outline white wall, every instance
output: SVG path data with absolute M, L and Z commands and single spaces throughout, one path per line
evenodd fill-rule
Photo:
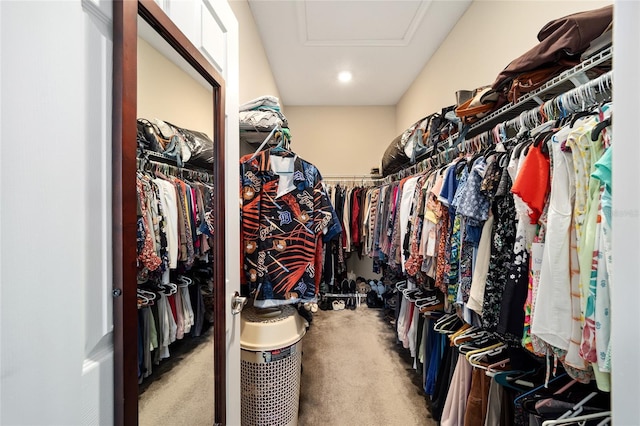
M 113 417 L 113 395 L 111 271 L 111 159 L 111 90 L 112 48 L 109 18 L 95 8 L 83 10 L 81 1 L 2 2 L 0 6 L 0 29 L 2 68 L 0 107 L 1 114 L 0 177 L 1 208 L 0 227 L 1 294 L 0 307 L 0 350 L 1 368 L 0 423 L 10 425 L 54 425 L 111 424 Z M 104 12 L 110 16 L 111 6 L 106 3 Z
M 396 133 L 399 134 L 420 118 L 429 114 L 440 111 L 442 107 L 455 104 L 455 91 L 462 89 L 469 89 L 492 84 L 499 73 L 513 60 L 537 44 L 537 33 L 547 22 L 576 12 L 598 8 L 613 3 L 609 1 L 552 1 L 546 0 L 520 1 L 475 0 L 462 17 L 401 99 L 397 105 Z

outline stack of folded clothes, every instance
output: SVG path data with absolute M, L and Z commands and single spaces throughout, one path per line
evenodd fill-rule
M 261 143 L 276 125 L 284 128 L 288 128 L 288 123 L 286 118 L 282 113 L 278 98 L 273 96 L 262 96 L 246 103 L 240 106 L 239 113 L 240 139 L 248 143 Z

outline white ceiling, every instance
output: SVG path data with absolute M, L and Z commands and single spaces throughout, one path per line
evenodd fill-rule
M 284 105 L 395 105 L 467 9 L 472 0 L 248 0 Z M 354 79 L 348 84 L 340 83 L 336 76 L 343 70 L 351 71 Z

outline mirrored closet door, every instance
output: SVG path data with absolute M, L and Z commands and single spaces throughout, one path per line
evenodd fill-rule
M 225 424 L 224 299 L 224 133 L 224 81 L 210 63 L 175 26 L 154 1 L 139 1 L 134 11 L 130 1 L 114 3 L 114 307 L 116 424 L 179 424 L 202 425 Z

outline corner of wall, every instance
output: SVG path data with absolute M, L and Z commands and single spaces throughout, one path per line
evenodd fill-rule
M 261 96 L 270 95 L 280 98 L 280 93 L 268 60 L 261 37 L 249 4 L 247 0 L 232 0 L 229 4 L 238 21 L 240 58 L 240 72 L 239 99 L 241 104 Z

